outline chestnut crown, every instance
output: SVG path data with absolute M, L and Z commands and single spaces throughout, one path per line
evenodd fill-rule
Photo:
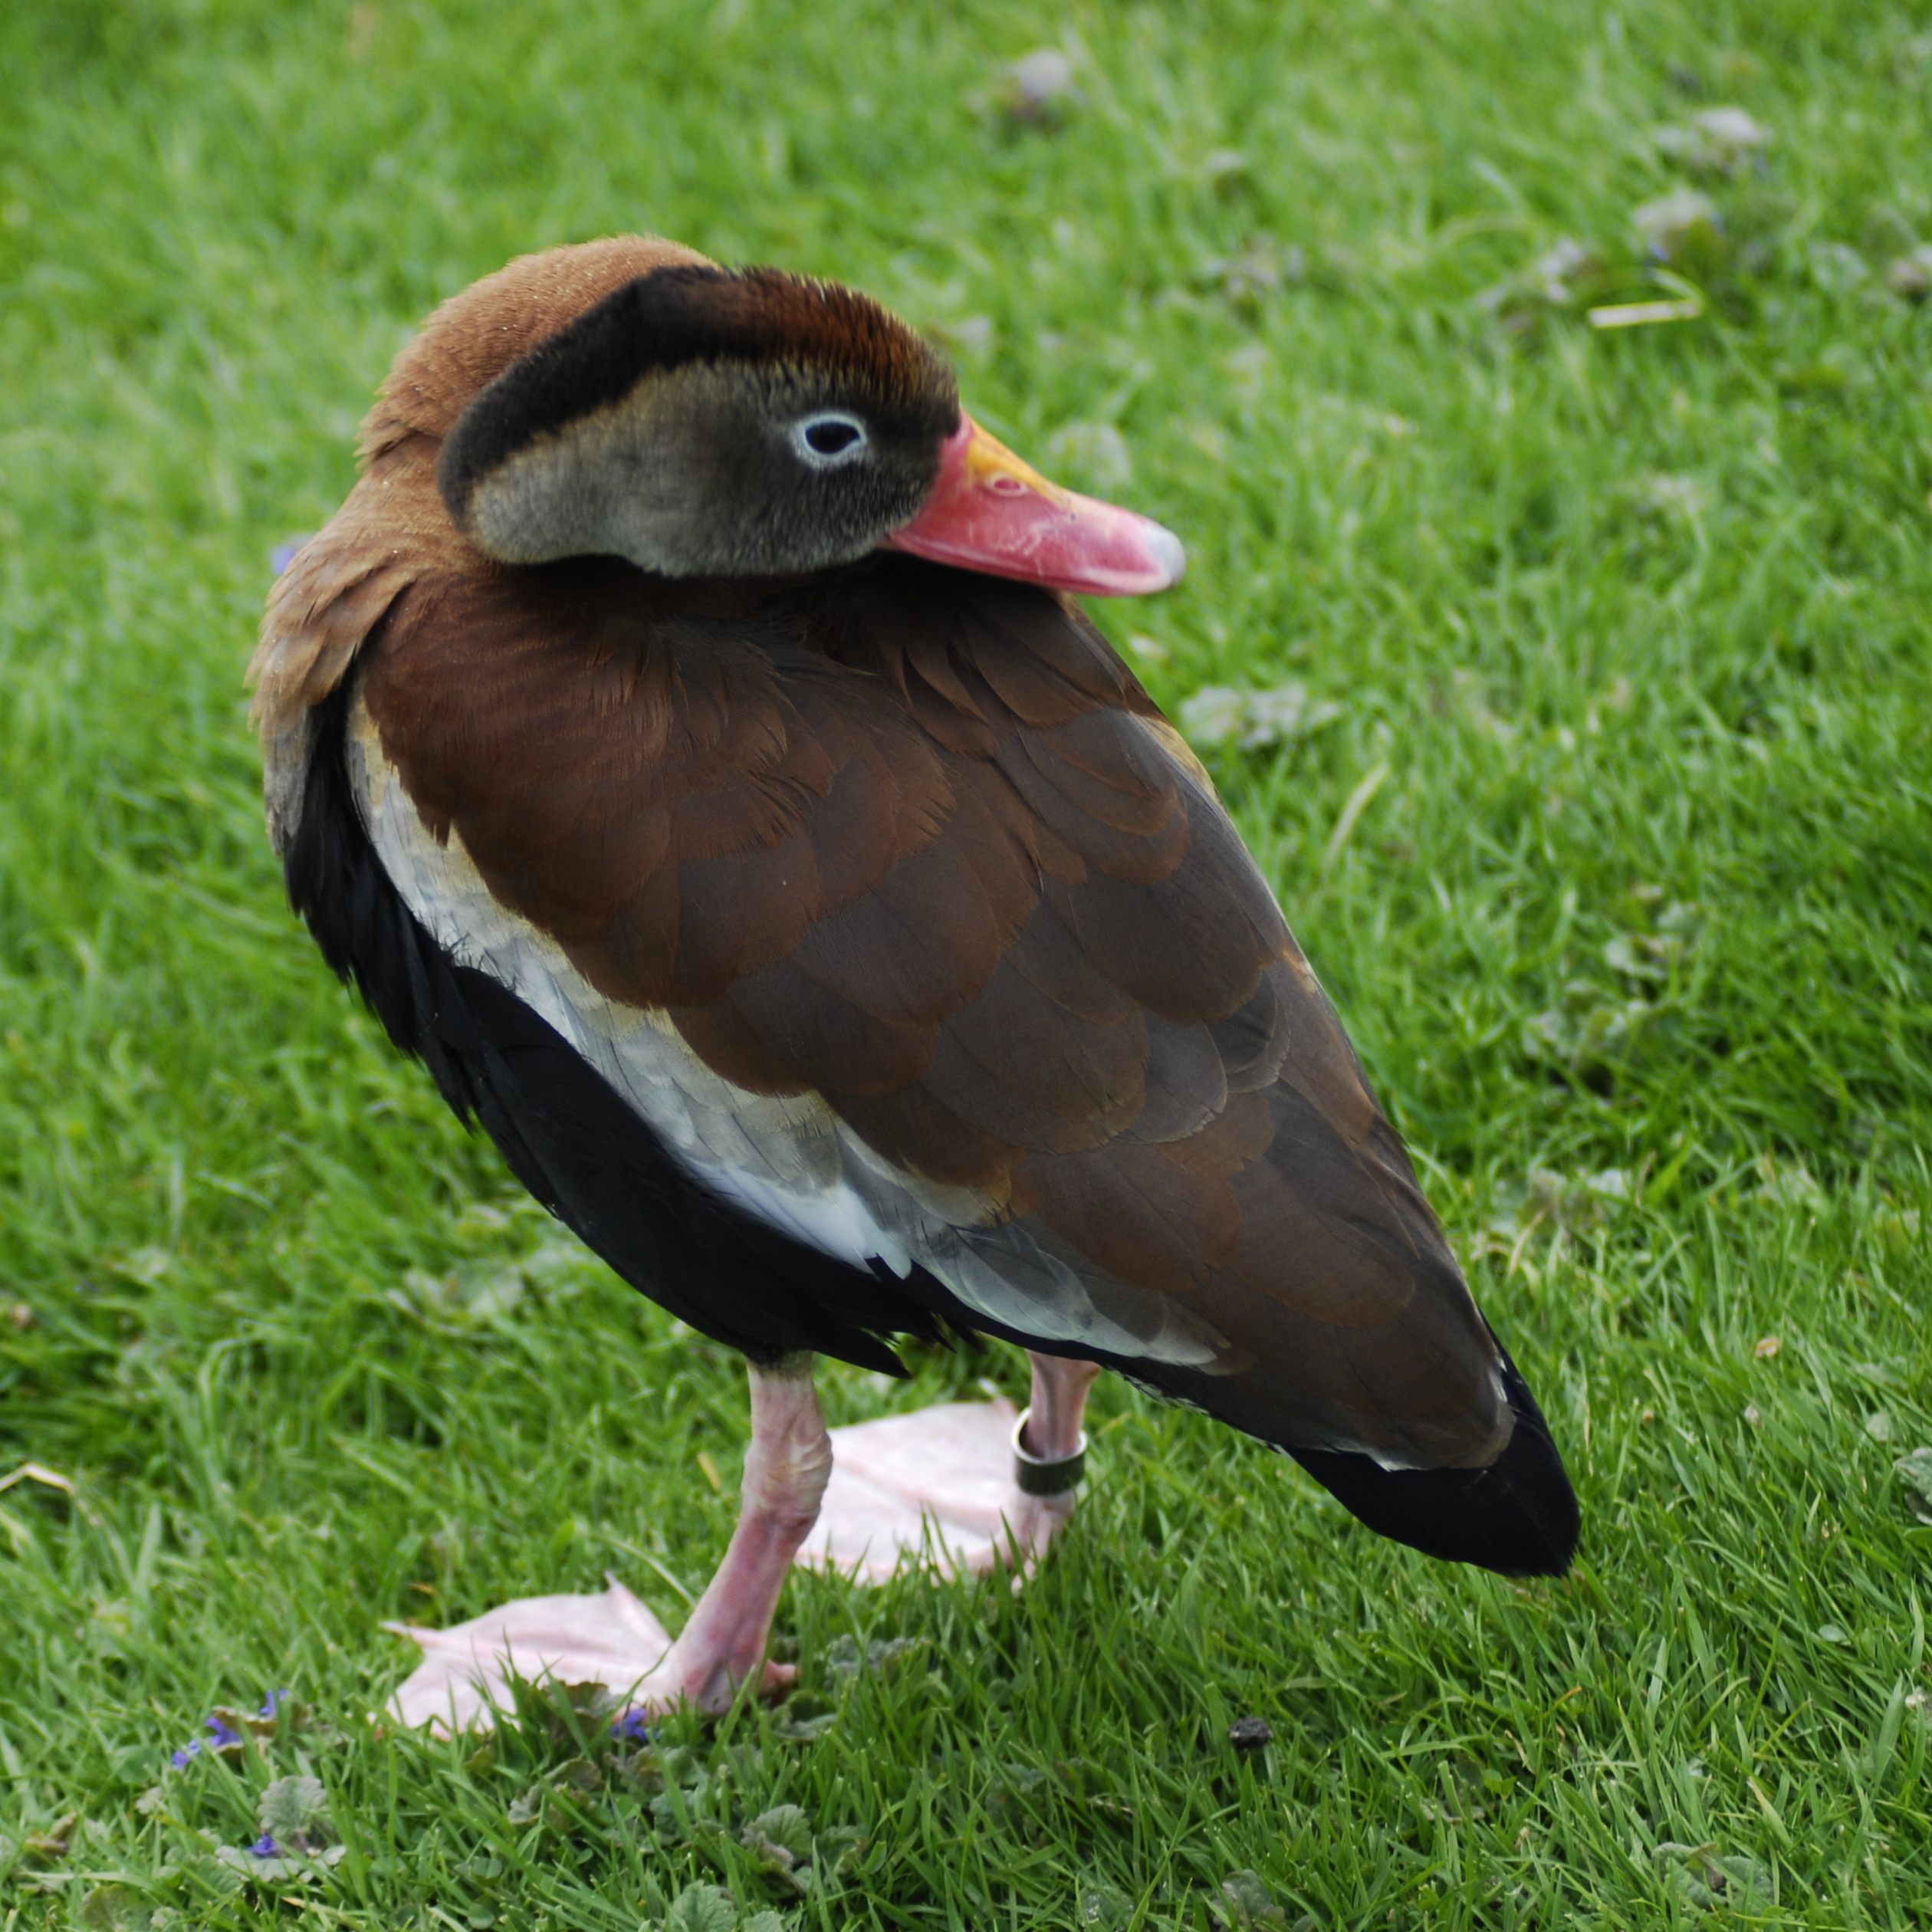
M 915 515 L 938 478 L 942 445 L 961 420 L 952 371 L 912 329 L 869 297 L 843 287 L 764 268 L 734 271 L 678 263 L 630 279 L 511 363 L 468 402 L 443 444 L 437 478 L 455 523 L 488 555 L 519 565 L 586 554 L 616 554 L 663 576 L 771 574 L 815 570 L 856 559 Z

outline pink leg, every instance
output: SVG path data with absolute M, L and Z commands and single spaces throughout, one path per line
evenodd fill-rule
M 399 1689 L 390 1708 L 406 1723 L 447 1730 L 487 1726 L 510 1699 L 508 1678 L 600 1683 L 646 1711 L 685 1704 L 720 1712 L 758 1671 L 786 1571 L 795 1559 L 881 1580 L 893 1574 L 905 1552 L 934 1550 L 947 1568 L 984 1572 L 1005 1562 L 1028 1572 L 1070 1517 L 1076 1497 L 1070 1469 L 1056 1473 L 1068 1486 L 1048 1495 L 1030 1493 L 1056 1480 L 1038 1465 L 1068 1461 L 1079 1450 L 1085 1401 L 1099 1372 L 1095 1365 L 1035 1355 L 1026 1451 L 1027 1484 L 1017 1480 L 1012 1405 L 1006 1402 L 951 1404 L 849 1427 L 828 1437 L 812 1382 L 809 1355 L 751 1369 L 752 1442 L 745 1462 L 741 1517 L 724 1560 L 675 1644 L 644 1604 L 613 1578 L 603 1595 L 520 1599 L 445 1631 L 387 1625 L 423 1648 L 424 1662 Z M 764 1664 L 762 1687 L 778 1688 L 791 1677 L 788 1668 Z
M 1083 1419 L 1088 1397 L 1101 1372 L 1098 1365 L 1030 1352 L 1032 1374 L 1030 1411 L 1023 1447 L 1040 1463 L 1060 1462 L 1076 1456 L 1083 1443 Z M 1014 1540 L 1023 1559 L 1038 1558 L 1071 1518 L 1078 1492 L 1070 1487 L 1053 1495 L 1019 1494 L 1011 1523 Z
M 724 1559 L 675 1644 L 646 1605 L 613 1577 L 602 1596 L 563 1595 L 518 1600 L 445 1631 L 386 1625 L 419 1644 L 425 1661 L 399 1689 L 390 1707 L 408 1724 L 431 1723 L 440 1732 L 491 1725 L 495 1710 L 511 1704 L 508 1678 L 597 1683 L 631 1699 L 631 1708 L 659 1711 L 684 1702 L 712 1713 L 728 1709 L 740 1686 L 759 1670 L 772 1618 L 792 1559 L 813 1525 L 832 1467 L 832 1451 L 810 1375 L 811 1357 L 800 1354 L 767 1368 L 750 1365 L 753 1436 L 744 1467 L 741 1517 Z M 764 1664 L 764 1687 L 776 1688 L 790 1680 L 790 1668 Z
M 1082 1437 L 1084 1410 L 1089 1392 L 1101 1372 L 1099 1365 L 1029 1352 L 1032 1371 L 1030 1411 L 1025 1447 L 1043 1461 L 1071 1457 L 1078 1450 Z
M 792 1560 L 813 1526 L 833 1467 L 833 1451 L 813 1385 L 810 1355 L 799 1355 L 767 1368 L 750 1364 L 753 1439 L 744 1464 L 740 1519 L 724 1559 L 668 1655 L 639 1687 L 639 1701 L 659 1708 L 685 1700 L 699 1710 L 717 1713 L 728 1708 L 739 1687 L 760 1668 L 772 1618 Z

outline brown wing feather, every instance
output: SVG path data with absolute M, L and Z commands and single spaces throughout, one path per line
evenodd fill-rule
M 364 689 L 385 748 L 429 823 L 455 831 L 498 896 L 556 937 L 586 978 L 612 998 L 672 1009 L 686 1040 L 717 1072 L 754 1090 L 822 1094 L 881 1155 L 931 1180 L 976 1186 L 1089 1282 L 1174 1297 L 1224 1339 L 1212 1405 L 1277 1441 L 1362 1446 L 1396 1463 L 1467 1464 L 1494 1457 L 1509 1429 L 1490 1342 L 1394 1136 L 1259 873 L 1196 767 L 1174 753 L 1145 696 L 1084 619 L 1044 593 L 882 558 L 825 586 L 662 584 L 603 564 L 462 577 L 399 598 L 375 639 Z
M 282 771 L 297 771 L 307 714 L 362 652 L 370 712 L 418 809 L 439 836 L 457 833 L 498 899 L 553 935 L 592 984 L 616 1000 L 669 1008 L 685 1040 L 717 1072 L 755 1092 L 823 1094 L 880 1153 L 933 1180 L 978 1188 L 1090 1281 L 1173 1296 L 1227 1339 L 1211 1392 L 1216 1411 L 1276 1440 L 1362 1445 L 1398 1460 L 1480 1462 L 1498 1447 L 1493 1349 L 1331 1010 L 1220 807 L 1129 675 L 1083 619 L 1038 591 L 893 560 L 856 570 L 832 588 L 656 583 L 614 563 L 491 570 L 455 537 L 433 488 L 430 438 L 399 432 L 337 518 L 277 587 L 258 659 L 258 715 Z M 1114 1294 L 1126 1326 L 1145 1319 L 1131 1294 Z

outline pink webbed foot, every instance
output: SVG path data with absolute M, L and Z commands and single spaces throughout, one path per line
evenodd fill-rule
M 830 1431 L 834 1464 L 815 1526 L 794 1560 L 878 1582 L 889 1578 L 909 1555 L 956 1574 L 986 1574 L 1003 1563 L 1028 1572 L 1072 1516 L 1077 1492 L 1070 1486 L 1047 1495 L 1027 1493 L 1017 1480 L 1014 1441 L 1017 1411 L 1001 1398 L 988 1403 L 947 1404 Z M 1089 1365 L 1037 1357 L 1027 1444 L 1037 1468 L 1051 1457 L 1073 1460 L 1085 1443 L 1079 1424 L 1086 1391 L 1099 1372 Z M 1075 1479 L 1072 1468 L 1053 1481 Z
M 632 1710 L 657 1714 L 692 1696 L 672 1640 L 647 1606 L 614 1576 L 602 1595 L 560 1594 L 514 1601 L 462 1624 L 439 1631 L 390 1622 L 382 1627 L 419 1644 L 425 1659 L 393 1694 L 389 1709 L 407 1725 L 431 1724 L 437 1736 L 491 1727 L 496 1711 L 514 1707 L 509 1681 L 600 1684 Z M 767 1663 L 761 1688 L 766 1695 L 780 1694 L 796 1677 L 792 1666 Z
M 816 1523 L 794 1562 L 840 1572 L 871 1583 L 888 1580 L 909 1556 L 956 1574 L 986 1574 L 1017 1551 L 1022 1562 L 1040 1555 L 1071 1514 L 1073 1496 L 1046 1500 L 1023 1496 L 1014 1483 L 1011 1439 L 1017 1413 L 1010 1401 L 950 1404 L 833 1430 L 833 1467 Z
M 629 1693 L 662 1664 L 673 1641 L 647 1606 L 614 1577 L 602 1595 L 558 1594 L 514 1601 L 464 1623 L 440 1631 L 390 1622 L 383 1627 L 419 1644 L 425 1660 L 395 1693 L 389 1709 L 407 1725 L 432 1724 L 438 1735 L 491 1726 L 495 1710 L 513 1707 L 508 1680 L 600 1684 L 619 1695 Z

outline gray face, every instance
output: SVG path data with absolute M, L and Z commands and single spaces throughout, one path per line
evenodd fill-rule
M 707 362 L 649 373 L 624 398 L 535 438 L 474 481 L 458 513 L 462 527 L 487 553 L 507 563 L 534 564 L 576 555 L 616 554 L 660 575 L 767 575 L 813 570 L 857 559 L 915 514 L 938 478 L 941 444 L 958 419 L 951 395 L 926 399 L 916 410 L 892 404 L 862 377 L 782 364 Z

